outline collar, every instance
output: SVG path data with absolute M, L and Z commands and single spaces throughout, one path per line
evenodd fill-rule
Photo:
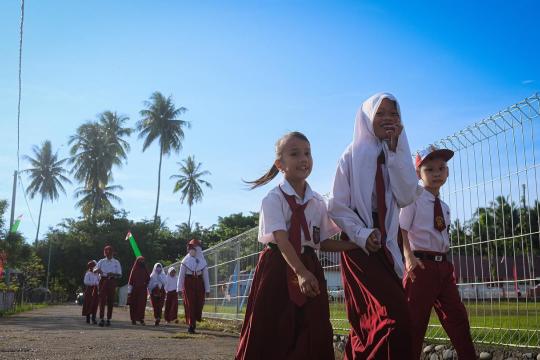
M 429 191 L 424 188 L 422 188 L 423 190 L 421 196 L 430 201 L 433 202 L 435 201 L 435 195 L 434 195 Z M 440 199 L 440 194 L 439 197 Z
M 301 205 L 305 204 L 306 203 L 313 198 L 314 198 L 314 194 L 309 184 L 309 183 L 306 182 L 306 189 L 305 194 L 303 199 L 298 195 L 290 183 L 284 178 L 281 184 L 280 185 L 282 190 L 288 195 L 294 195 L 297 200 L 297 202 Z

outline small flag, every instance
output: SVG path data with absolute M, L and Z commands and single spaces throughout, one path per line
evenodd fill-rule
M 133 236 L 129 230 L 128 232 L 125 239 L 125 240 L 129 240 L 131 246 L 135 255 L 135 257 L 138 257 L 142 255 L 138 246 Z
M 10 230 L 11 233 L 16 233 L 21 222 L 23 216 L 22 214 L 18 216 L 16 220 L 13 224 Z

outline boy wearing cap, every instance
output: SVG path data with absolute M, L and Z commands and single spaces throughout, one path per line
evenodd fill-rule
M 432 308 L 434 308 L 455 349 L 460 360 L 477 359 L 472 341 L 467 313 L 459 295 L 454 274 L 454 267 L 447 257 L 449 242 L 450 209 L 446 203 L 439 199 L 439 191 L 446 181 L 449 174 L 447 163 L 454 155 L 453 151 L 446 149 L 438 149 L 432 146 L 416 154 L 416 171 L 423 184 L 424 190 L 415 202 L 400 211 L 400 224 L 402 231 L 406 273 L 403 280 L 409 311 L 412 322 L 412 337 L 413 359 L 419 359 Z

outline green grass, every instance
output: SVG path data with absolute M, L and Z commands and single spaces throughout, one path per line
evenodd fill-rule
M 13 308 L 9 310 L 5 311 L 0 311 L 0 317 L 13 315 L 16 314 L 24 312 L 42 308 L 43 308 L 49 305 L 47 304 L 24 304 L 20 305 L 17 305 Z
M 486 302 L 465 301 L 465 305 L 468 311 L 473 339 L 476 343 L 501 344 L 529 347 L 537 347 L 540 342 L 540 303 L 508 301 L 509 300 Z M 344 304 L 330 303 L 330 316 L 335 334 L 347 334 L 349 327 Z M 237 315 L 235 303 L 229 306 L 216 305 L 207 303 L 203 311 L 207 313 L 215 313 L 217 317 L 221 317 L 229 319 L 242 319 L 245 311 L 245 305 Z M 428 339 L 446 341 L 447 337 L 434 311 L 433 311 L 430 320 L 430 326 L 426 335 Z

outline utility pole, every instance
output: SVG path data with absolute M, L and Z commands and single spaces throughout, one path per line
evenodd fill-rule
M 16 193 L 16 192 L 17 170 L 14 171 L 13 188 L 12 195 L 11 210 L 10 223 L 9 228 L 9 230 L 10 232 L 14 222 L 15 209 Z

